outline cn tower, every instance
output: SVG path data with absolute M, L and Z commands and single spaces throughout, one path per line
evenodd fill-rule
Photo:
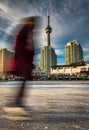
M 50 26 L 50 16 L 48 13 L 47 20 L 47 28 L 46 26 L 45 31 L 47 35 L 47 41 L 46 45 L 42 48 L 41 47 L 40 54 L 40 68 L 45 72 L 48 74 L 50 73 L 51 67 L 51 66 L 55 66 L 57 63 L 57 57 L 55 51 L 51 46 L 50 43 L 51 43 L 50 40 L 50 33 L 52 32 L 52 28 Z
M 47 34 L 47 46 L 50 46 L 50 33 L 52 32 L 52 28 L 50 26 L 50 15 L 48 13 L 47 22 L 47 28 L 46 26 L 45 31 Z

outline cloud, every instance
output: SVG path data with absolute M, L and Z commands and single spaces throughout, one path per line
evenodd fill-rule
M 10 8 L 4 4 L 0 2 L 0 10 L 2 10 L 2 12 L 7 13 L 11 12 Z
M 13 47 L 13 46 L 9 44 L 6 44 L 8 43 L 4 41 L 0 41 L 0 49 L 5 48 L 9 49 L 7 50 L 14 50 L 12 49 Z
M 89 54 L 85 55 L 84 59 L 87 60 L 89 60 Z
M 9 14 L 9 16 L 7 15 L 9 19 L 11 18 L 13 22 L 12 21 L 13 25 L 11 23 L 10 29 L 11 27 L 13 28 L 14 23 L 16 20 L 21 18 L 21 17 L 35 15 L 39 15 L 43 17 L 44 19 L 43 28 L 44 30 L 47 25 L 47 18 L 46 20 L 47 12 L 47 8 L 49 5 L 47 4 L 50 4 L 51 9 L 50 9 L 52 13 L 50 14 L 51 16 L 51 25 L 53 29 L 52 36 L 52 37 L 56 37 L 59 36 L 59 39 L 63 34 L 65 37 L 66 33 L 67 35 L 73 31 L 78 28 L 82 25 L 84 19 L 87 18 L 87 14 L 88 15 L 86 9 L 83 7 L 83 10 L 79 7 L 84 5 L 82 5 L 80 0 L 79 0 L 76 5 L 75 2 L 72 0 L 73 1 L 67 0 L 66 1 L 64 0 L 59 2 L 58 0 L 55 1 L 55 2 L 52 0 L 51 2 L 45 1 L 46 2 L 38 0 L 38 2 L 34 0 L 35 1 L 23 0 L 24 1 L 18 0 L 20 1 L 15 0 L 14 2 L 11 0 L 5 0 L 8 2 L 4 2 L 3 0 L 2 7 L 6 13 L 7 14 Z M 86 15 L 83 15 L 83 18 L 82 15 L 83 14 L 85 14 L 86 12 Z M 77 13 L 76 12 L 75 14 L 76 10 L 78 10 Z M 44 32 L 43 30 L 43 34 L 44 36 Z M 13 20 L 14 18 L 15 20 Z M 73 26 L 70 26 L 71 25 Z M 9 31 L 9 28 L 8 29 Z
M 18 20 L 23 17 L 29 16 L 33 16 L 37 15 L 41 16 L 43 20 L 42 23 L 41 28 L 41 32 L 39 36 L 35 37 L 35 42 L 38 46 L 40 48 L 47 44 L 47 36 L 45 32 L 45 29 L 47 25 L 47 11 L 50 6 L 50 26 L 52 27 L 51 40 L 51 44 L 54 48 L 56 52 L 57 55 L 64 55 L 64 47 L 67 41 L 73 40 L 75 38 L 82 39 L 80 40 L 85 42 L 82 45 L 83 45 L 84 55 L 88 51 L 89 46 L 88 48 L 86 41 L 89 41 L 89 35 L 88 37 L 89 29 L 89 0 L 79 0 L 75 2 L 75 0 L 59 0 L 61 1 L 55 0 L 32 0 L 0 0 L 0 31 L 3 31 L 5 36 L 3 41 L 2 42 L 2 37 L 0 37 L 1 42 L 0 46 L 4 46 L 6 42 L 12 41 L 11 40 L 10 38 L 6 38 L 13 34 L 14 27 L 18 24 Z M 37 59 L 39 60 L 39 56 L 36 57 L 38 57 Z
M 35 55 L 34 58 L 34 63 L 36 66 L 40 66 L 40 53 L 39 53 Z
M 85 52 L 89 52 L 89 47 L 83 47 L 83 51 Z
M 87 3 L 89 6 L 89 2 L 86 0 L 81 2 L 81 0 L 79 0 L 76 2 L 72 0 L 71 1 L 69 0 L 63 1 L 65 0 L 57 2 L 57 0 L 56 0 L 53 9 L 52 7 L 53 11 L 53 17 L 55 17 L 51 20 L 54 20 L 53 25 L 54 23 L 54 30 L 56 37 L 58 34 L 60 38 L 62 34 L 63 36 L 68 35 L 74 32 L 77 33 L 81 33 L 81 27 L 83 30 L 87 30 L 87 26 L 89 26 L 87 21 L 89 21 L 88 15 L 89 9 L 87 5 L 86 7 Z M 55 21 L 56 20 L 56 23 Z
M 59 49 L 55 49 L 56 54 L 59 55 L 64 55 L 64 50 Z
M 40 54 L 37 54 L 34 56 L 35 60 L 39 60 L 40 58 Z
M 82 46 L 84 52 L 89 52 L 89 42 L 84 43 L 86 42 L 84 42 Z

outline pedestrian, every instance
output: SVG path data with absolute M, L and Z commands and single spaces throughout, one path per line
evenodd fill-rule
M 15 101 L 15 105 L 18 106 L 23 106 L 23 101 L 25 89 L 25 84 L 27 80 L 32 80 L 32 71 L 34 67 L 33 63 L 34 55 L 34 49 L 33 36 L 33 32 L 35 25 L 35 17 L 27 17 L 29 18 L 25 18 L 21 20 L 21 23 L 22 27 L 18 33 L 16 37 L 15 48 L 15 52 L 14 67 L 15 74 L 18 76 L 23 77 L 23 81 L 21 85 Z

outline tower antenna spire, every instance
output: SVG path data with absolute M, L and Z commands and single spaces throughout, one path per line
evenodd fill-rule
M 50 26 L 50 9 L 48 10 L 47 23 L 47 28 L 46 26 L 45 31 L 47 35 L 47 46 L 50 46 L 50 33 L 52 32 L 52 28 Z
M 50 25 L 50 9 L 49 7 L 47 15 L 48 17 L 48 25 Z

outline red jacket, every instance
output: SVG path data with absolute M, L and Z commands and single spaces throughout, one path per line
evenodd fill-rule
M 14 66 L 14 70 L 18 75 L 23 76 L 30 76 L 31 74 L 31 72 L 34 66 L 33 66 L 34 50 L 33 38 L 33 34 L 32 30 L 33 32 L 33 27 L 31 25 L 27 24 L 28 25 L 24 25 L 23 27 L 17 35 L 15 47 L 15 59 Z

